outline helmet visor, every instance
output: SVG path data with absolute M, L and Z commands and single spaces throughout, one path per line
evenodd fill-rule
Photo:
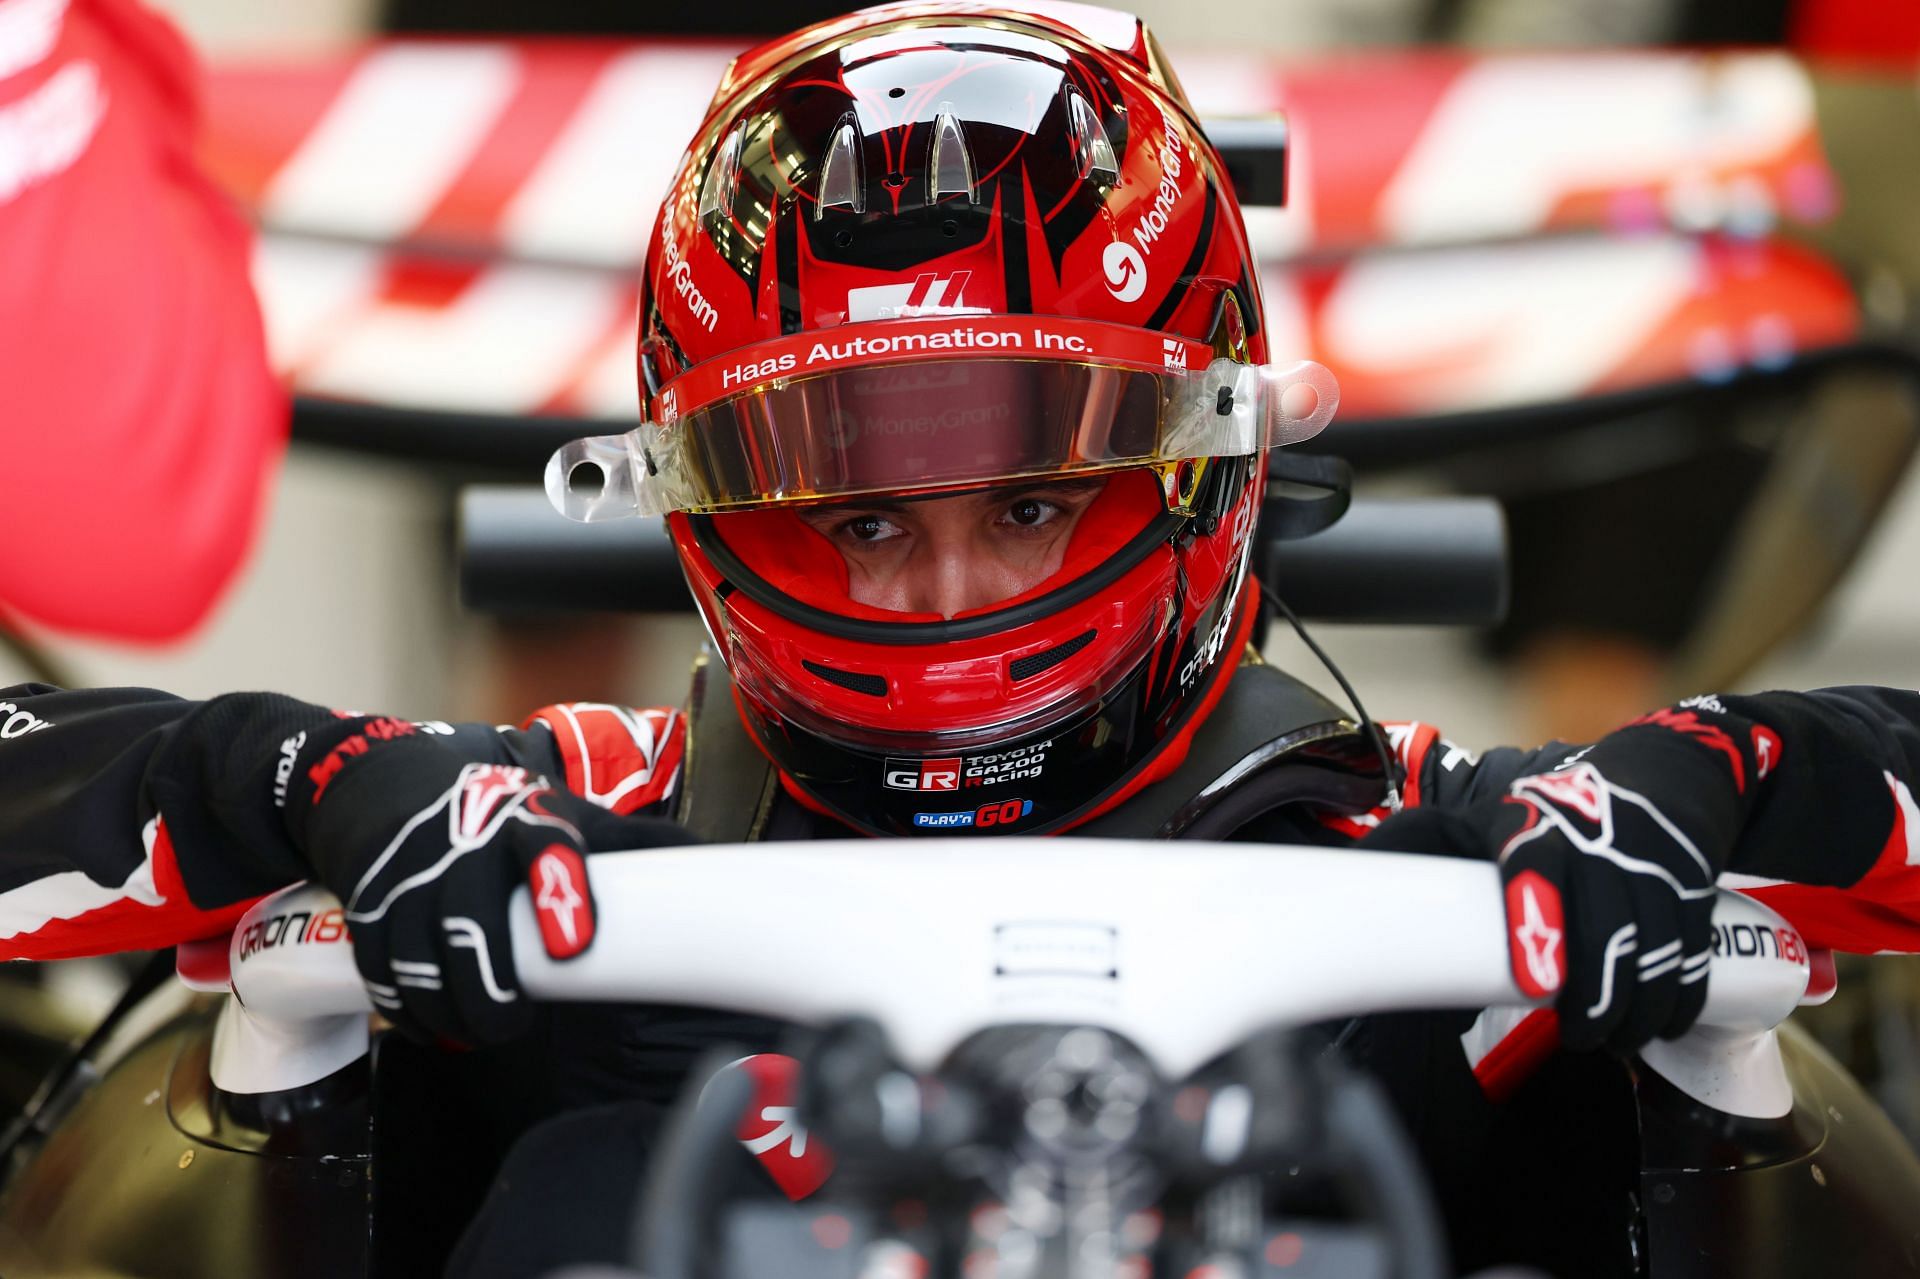
M 649 423 L 623 435 L 573 441 L 556 453 L 548 468 L 548 494 L 562 514 L 589 521 L 631 514 L 702 512 L 1100 472 L 1185 459 L 1245 455 L 1312 437 L 1332 418 L 1338 387 L 1320 365 L 1251 366 L 1220 358 L 1197 372 L 1045 359 L 975 357 L 849 367 L 767 383 L 659 424 Z

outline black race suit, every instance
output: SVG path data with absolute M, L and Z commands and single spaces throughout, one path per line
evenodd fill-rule
M 197 703 L 146 690 L 58 690 L 30 684 L 0 691 L 0 944 L 9 958 L 42 959 L 156 947 L 223 932 L 256 897 L 307 875 L 279 815 L 288 740 L 329 713 L 273 694 L 237 694 Z M 781 1028 L 756 1018 L 679 1008 L 557 1011 L 535 1045 L 499 1050 L 498 1088 L 516 1115 L 536 1120 L 455 1258 L 460 1274 L 532 1273 L 568 1260 L 619 1259 L 628 1237 L 624 1218 L 652 1131 L 692 1064 L 717 1042 L 760 1052 L 778 1047 Z M 1731 710 L 1768 726 L 1783 745 L 1740 841 L 1744 886 L 1794 921 L 1813 945 L 1853 951 L 1920 950 L 1920 823 L 1911 794 L 1920 774 L 1920 694 L 1871 687 L 1721 698 Z M 1433 1168 L 1455 1218 L 1483 1205 L 1491 1100 L 1512 1093 L 1542 1054 L 1513 1047 L 1527 1032 L 1465 1016 L 1376 1018 L 1334 1030 L 1344 1052 L 1384 1078 Z M 1277 843 L 1351 843 L 1381 821 L 1378 778 L 1357 736 L 1326 707 L 1326 725 L 1209 797 L 1211 808 L 1197 816 L 1186 796 L 1219 775 L 1177 774 L 1082 833 L 1194 836 Z M 619 811 L 690 817 L 683 713 L 576 704 L 544 708 L 519 728 L 422 723 L 473 760 L 525 766 Z M 1553 768 L 1578 752 L 1566 745 L 1494 750 L 1477 759 L 1423 724 L 1389 725 L 1412 805 L 1464 805 L 1501 795 L 1513 778 Z M 752 833 L 760 839 L 798 839 L 849 833 L 777 794 Z M 1273 670 L 1252 664 L 1235 677 L 1280 690 L 1306 723 L 1324 706 Z M 1207 769 L 1205 743 L 1220 713 L 1196 735 L 1195 759 Z M 1229 743 L 1219 758 L 1238 761 L 1243 743 Z M 485 1053 L 463 1073 L 485 1078 Z

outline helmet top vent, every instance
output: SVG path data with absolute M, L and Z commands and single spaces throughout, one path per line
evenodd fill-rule
M 865 212 L 865 185 L 861 155 L 861 138 L 855 113 L 850 111 L 843 115 L 830 136 L 823 159 L 814 216 L 817 221 L 829 209 L 842 209 L 856 214 Z
M 730 131 L 711 163 L 702 187 L 698 210 L 699 219 L 705 224 L 725 214 L 730 215 L 739 180 L 739 170 L 744 134 L 744 127 L 737 123 Z
M 974 179 L 974 167 L 963 131 L 950 103 L 942 103 L 935 120 L 928 175 L 928 188 L 931 199 L 936 201 L 951 195 L 964 195 L 969 203 L 977 203 Z
M 1118 180 L 1118 162 L 1110 141 L 1085 95 L 1069 83 L 1065 89 L 1067 116 L 1079 172 L 1082 178 L 1110 186 Z

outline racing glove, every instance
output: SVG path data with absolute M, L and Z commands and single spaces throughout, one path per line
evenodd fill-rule
M 1718 876 L 1728 867 L 1758 784 L 1781 753 L 1777 736 L 1759 722 L 1728 712 L 1717 699 L 1697 699 L 1643 718 L 1543 771 L 1532 771 L 1507 781 L 1505 793 L 1455 810 L 1414 809 L 1384 822 L 1367 843 L 1377 847 L 1495 857 L 1502 877 L 1511 965 L 1516 982 L 1529 998 L 1554 1001 L 1565 1047 L 1630 1052 L 1655 1036 L 1676 1037 L 1693 1024 L 1704 1005 L 1712 939 L 1711 918 Z
M 284 814 L 289 834 L 322 883 L 341 897 L 358 967 L 375 1005 L 402 1030 L 418 1038 L 436 1037 L 465 1044 L 499 1042 L 524 1030 L 532 1015 L 517 986 L 508 927 L 508 902 L 516 885 L 529 884 L 543 944 L 554 959 L 575 958 L 592 944 L 598 919 L 585 861 L 588 851 L 689 843 L 685 830 L 665 820 L 618 816 L 520 766 L 482 762 L 401 720 L 355 717 L 308 733 L 294 756 Z

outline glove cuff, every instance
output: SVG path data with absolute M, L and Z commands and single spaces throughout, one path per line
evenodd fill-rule
M 264 894 L 311 875 L 281 815 L 302 741 L 338 721 L 329 709 L 277 694 L 239 693 L 210 698 L 177 723 L 154 758 L 147 777 L 149 791 L 169 830 L 188 897 L 196 907 L 207 911 Z
M 335 868 L 324 864 L 329 849 L 383 844 L 392 832 L 375 828 L 391 821 L 393 804 L 367 803 L 357 797 L 365 773 L 368 784 L 384 783 L 383 789 L 408 800 L 444 789 L 457 769 L 448 763 L 448 751 L 408 721 L 386 716 L 359 715 L 333 718 L 282 745 L 286 778 L 281 816 L 289 839 L 324 882 Z M 364 766 L 377 755 L 380 766 L 367 771 Z
M 1714 871 L 1724 870 L 1771 763 L 1779 755 L 1779 740 L 1770 729 L 1729 709 L 1717 696 L 1691 698 L 1648 715 L 1603 738 L 1583 756 L 1612 784 L 1657 800 L 1657 809 L 1714 862 Z

